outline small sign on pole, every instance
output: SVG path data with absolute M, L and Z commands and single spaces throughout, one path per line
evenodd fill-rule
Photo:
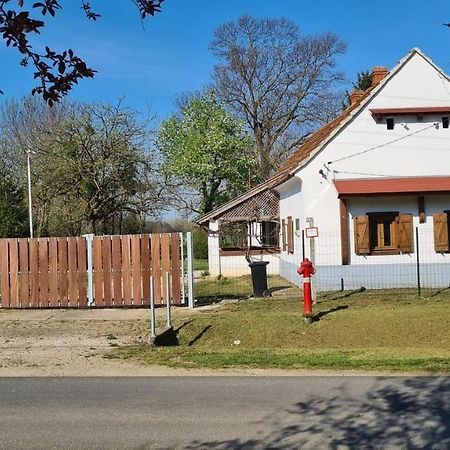
M 318 227 L 309 227 L 305 229 L 305 236 L 308 238 L 317 238 L 319 235 Z

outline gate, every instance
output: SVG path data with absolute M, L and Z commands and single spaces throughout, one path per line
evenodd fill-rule
M 169 276 L 171 303 L 180 304 L 183 300 L 182 240 L 179 233 L 148 235 L 97 236 L 91 239 L 85 237 L 14 239 L 0 239 L 0 291 L 2 308 L 95 307 L 128 307 L 150 305 L 150 275 L 154 280 L 155 304 L 165 304 L 167 300 L 167 272 Z M 89 302 L 90 297 L 94 303 Z

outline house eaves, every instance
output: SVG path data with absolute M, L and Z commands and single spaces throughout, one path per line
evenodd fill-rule
M 195 220 L 195 222 L 201 225 L 205 224 L 210 221 L 217 219 L 233 208 L 234 208 L 256 195 L 260 194 L 275 187 L 284 182 L 292 176 L 288 174 L 279 174 L 269 179 L 237 197 L 206 214 Z

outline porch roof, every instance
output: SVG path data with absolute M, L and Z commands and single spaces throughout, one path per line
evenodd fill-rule
M 196 220 L 197 224 L 207 224 L 209 221 L 219 219 L 239 221 L 255 219 L 256 217 L 260 220 L 273 220 L 278 218 L 279 199 L 276 193 L 272 191 L 273 188 L 290 178 L 291 174 L 280 174 L 253 188 L 241 195 L 208 213 Z
M 362 179 L 340 180 L 335 180 L 334 184 L 340 198 L 350 196 L 364 196 L 383 195 L 437 193 L 450 193 L 450 177 L 438 176 L 436 177 L 415 177 L 393 178 L 380 178 Z

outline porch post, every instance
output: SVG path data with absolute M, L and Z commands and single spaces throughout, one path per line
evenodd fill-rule
M 343 198 L 339 199 L 340 209 L 340 227 L 341 249 L 342 265 L 349 265 L 349 251 L 348 228 L 348 216 L 347 201 Z

